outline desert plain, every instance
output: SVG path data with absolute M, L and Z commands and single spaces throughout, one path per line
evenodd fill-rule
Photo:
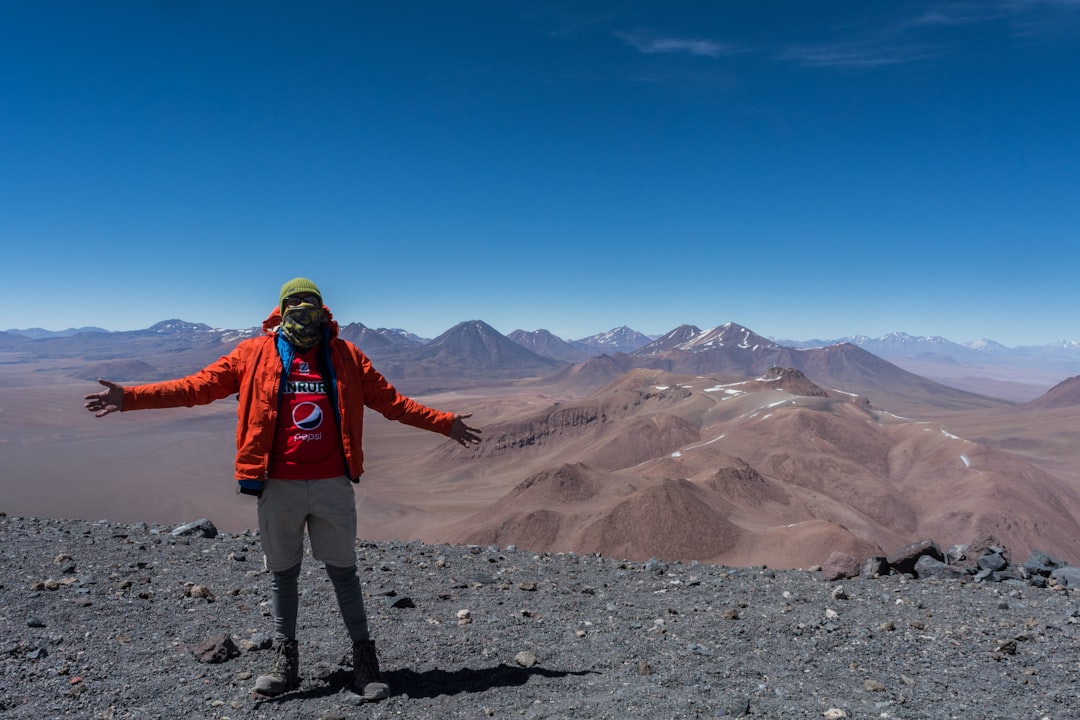
M 235 532 L 256 527 L 255 498 L 237 494 L 233 471 L 236 401 L 230 398 L 207 406 L 115 414 L 98 419 L 83 408 L 83 396 L 101 389 L 96 382 L 71 377 L 45 363 L 29 372 L 24 363 L 0 365 L 0 511 L 15 515 L 169 524 L 207 516 L 223 531 Z M 386 420 L 368 409 L 365 421 L 365 473 L 355 488 L 360 529 L 365 539 L 421 539 L 436 535 L 438 528 L 483 508 L 502 492 L 498 484 L 472 478 L 470 469 L 458 463 L 433 474 L 429 462 L 432 452 L 450 442 L 447 438 Z M 417 400 L 433 407 L 475 415 L 469 422 L 481 426 L 528 408 L 553 401 L 552 395 L 534 390 L 500 387 L 415 396 Z

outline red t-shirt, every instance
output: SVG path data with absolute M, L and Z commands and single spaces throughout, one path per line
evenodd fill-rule
M 304 352 L 298 352 L 292 363 L 287 381 L 283 386 L 271 457 L 270 476 L 277 479 L 312 480 L 343 476 L 345 472 L 343 447 L 336 417 L 327 389 L 327 381 L 321 375 L 317 358 L 318 347 Z

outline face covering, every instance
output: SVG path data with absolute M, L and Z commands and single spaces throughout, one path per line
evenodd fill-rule
M 281 332 L 287 341 L 299 350 L 308 350 L 319 344 L 322 336 L 323 312 L 322 308 L 310 303 L 301 303 L 294 306 L 286 307 L 282 316 Z

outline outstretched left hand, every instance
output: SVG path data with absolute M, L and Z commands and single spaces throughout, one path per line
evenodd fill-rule
M 481 438 L 479 435 L 481 429 L 469 426 L 463 421 L 471 417 L 471 413 L 455 416 L 449 432 L 449 437 L 463 446 L 467 447 L 481 443 Z

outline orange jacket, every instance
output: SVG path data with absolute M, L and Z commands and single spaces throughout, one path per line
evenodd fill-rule
M 238 393 L 236 478 L 241 481 L 266 479 L 269 475 L 270 456 L 277 419 L 279 391 L 283 367 L 276 346 L 274 328 L 280 324 L 280 312 L 276 308 L 263 324 L 264 335 L 241 342 L 227 355 L 205 368 L 189 376 L 175 380 L 124 388 L 122 411 L 201 405 Z M 429 408 L 400 394 L 371 364 L 370 360 L 353 344 L 337 337 L 338 326 L 327 309 L 330 331 L 329 357 L 336 382 L 338 411 L 347 472 L 354 481 L 363 473 L 363 453 L 362 446 L 364 407 L 370 407 L 391 420 L 447 435 L 456 415 Z

